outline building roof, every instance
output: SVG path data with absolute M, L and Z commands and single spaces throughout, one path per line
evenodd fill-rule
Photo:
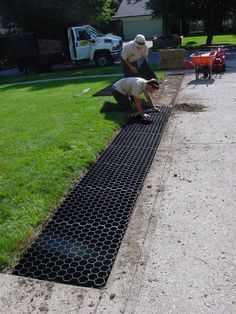
M 152 11 L 151 10 L 146 8 L 146 4 L 147 0 L 143 0 L 136 2 L 134 1 L 136 0 L 122 0 L 122 1 L 114 17 L 117 18 L 123 17 L 138 16 L 151 15 L 152 13 Z

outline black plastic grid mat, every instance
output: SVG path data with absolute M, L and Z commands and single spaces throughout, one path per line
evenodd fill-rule
M 147 171 L 147 167 L 141 166 L 142 165 L 136 166 L 131 164 L 129 165 L 123 165 L 104 163 L 98 161 L 91 169 L 88 176 L 87 174 L 81 181 L 79 185 L 91 186 L 95 187 L 97 186 L 105 188 L 108 187 L 115 189 L 119 188 L 126 189 L 135 189 L 139 190 L 142 185 L 144 179 Z
M 136 147 L 149 148 L 153 149 L 157 147 L 160 141 L 161 137 L 162 136 L 159 136 L 155 133 L 150 133 L 132 132 L 128 132 L 128 131 L 124 133 L 119 133 L 115 139 L 113 140 L 112 145 L 122 146 L 129 147 Z
M 156 152 L 156 148 L 142 148 L 136 147 L 116 146 L 112 144 L 100 155 L 99 162 L 115 164 L 121 164 L 128 165 L 132 164 L 136 167 L 149 167 L 150 164 Z
M 136 200 L 150 165 L 160 141 L 161 135 L 158 130 L 155 134 L 147 132 L 145 128 L 134 127 L 132 131 L 128 130 L 129 125 L 136 126 L 129 123 L 118 135 L 101 155 L 84 177 L 73 189 L 62 202 L 55 214 L 32 244 L 26 251 L 15 268 L 13 274 L 62 283 L 98 288 L 104 286 L 109 275 L 125 231 Z M 152 129 L 157 130 L 164 129 L 164 125 L 170 113 L 170 109 L 163 108 L 160 113 L 150 113 L 154 124 L 158 123 L 163 125 Z
M 120 189 L 116 190 L 78 186 L 74 192 L 65 200 L 56 213 L 53 218 L 44 229 L 40 236 L 35 241 L 23 256 L 20 262 L 15 268 L 14 274 L 28 276 L 40 279 L 64 283 L 68 283 L 78 285 L 84 285 L 90 287 L 99 287 L 104 285 L 111 269 L 130 216 L 137 194 L 136 190 L 128 191 Z
M 155 113 L 150 109 L 146 109 L 145 112 L 151 114 L 151 118 L 150 123 L 137 123 L 135 119 L 131 120 L 129 124 L 124 127 L 124 132 L 138 132 L 151 133 L 162 134 L 164 125 L 163 120 L 164 120 L 169 116 L 170 112 L 171 112 L 170 107 L 162 107 L 161 110 L 161 114 Z

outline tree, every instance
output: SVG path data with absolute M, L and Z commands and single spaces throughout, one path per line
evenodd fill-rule
M 230 14 L 235 13 L 236 13 L 236 1 L 234 0 L 192 0 L 192 9 L 196 18 L 199 18 L 204 20 L 206 28 L 207 36 L 206 45 L 211 45 L 213 37 L 217 29 L 217 25 L 222 25 L 223 20 L 229 18 Z
M 204 20 L 206 28 L 207 36 L 206 44 L 209 45 L 212 43 L 213 36 L 217 29 L 217 25 L 222 25 L 223 20 L 229 17 L 232 13 L 236 14 L 236 0 L 193 0 L 189 1 L 185 0 L 147 0 L 147 7 L 153 10 L 153 15 L 157 17 L 162 16 L 163 22 L 163 33 L 168 35 L 169 29 L 169 16 L 172 14 L 183 20 L 194 18 Z
M 35 31 L 56 30 L 64 28 L 69 25 L 82 23 L 95 24 L 101 23 L 110 19 L 112 14 L 111 4 L 112 0 L 86 0 L 88 1 L 80 0 L 0 0 L 0 16 L 2 16 L 2 22 L 5 27 L 15 28 L 16 30 L 26 32 Z
M 118 10 L 116 9 L 118 9 L 120 4 L 122 0 L 111 0 L 111 7 L 114 11 L 114 12 Z
M 150 0 L 148 1 L 147 2 L 147 8 L 151 9 L 153 12 L 153 16 L 156 17 L 162 17 L 162 21 L 163 35 L 165 35 L 169 34 L 169 17 L 172 15 L 176 16 L 180 20 L 185 19 L 188 15 L 188 9 L 189 1 L 185 0 Z

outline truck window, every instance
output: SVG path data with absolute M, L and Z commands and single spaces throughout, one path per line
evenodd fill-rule
M 99 37 L 103 36 L 103 34 L 97 30 L 90 26 L 88 27 L 87 28 L 87 29 L 90 35 L 91 35 L 96 38 Z
M 90 35 L 85 31 L 87 30 L 81 30 L 83 31 L 79 31 L 79 39 L 82 40 L 90 40 L 91 39 Z

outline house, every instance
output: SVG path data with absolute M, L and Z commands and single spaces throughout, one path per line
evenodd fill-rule
M 154 35 L 162 33 L 162 18 L 153 18 L 151 10 L 146 8 L 146 4 L 147 0 L 143 0 L 136 2 L 133 0 L 122 0 L 122 1 L 113 19 L 116 20 L 120 20 L 122 24 L 123 28 L 124 40 L 129 40 L 133 39 L 136 35 L 140 33 L 144 35 L 148 39 L 152 39 Z

